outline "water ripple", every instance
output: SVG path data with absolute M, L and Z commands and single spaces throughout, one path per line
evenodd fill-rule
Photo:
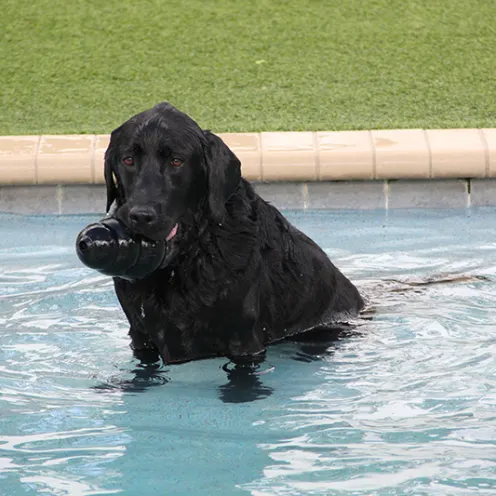
M 296 224 L 323 246 L 339 267 L 358 283 L 367 298 L 368 310 L 354 330 L 335 343 L 287 343 L 269 348 L 264 374 L 239 375 L 220 358 L 171 367 L 139 364 L 131 355 L 124 316 L 113 293 L 112 281 L 81 267 L 72 250 L 75 233 L 94 218 L 73 217 L 47 218 L 0 216 L 0 486 L 5 494 L 43 494 L 60 496 L 188 494 L 317 495 L 487 495 L 496 493 L 496 242 L 495 211 L 438 211 L 412 212 L 318 212 L 289 214 Z M 459 278 L 455 281 L 426 285 L 424 281 Z

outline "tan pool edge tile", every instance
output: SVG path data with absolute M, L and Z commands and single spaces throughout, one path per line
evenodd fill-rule
M 259 133 L 220 133 L 219 136 L 241 161 L 242 175 L 247 179 L 253 181 L 262 181 L 261 137 Z
M 36 159 L 40 141 L 40 136 L 0 136 L 0 184 L 4 185 L 29 184 L 36 184 Z
M 413 129 L 411 130 L 374 130 L 371 132 L 376 156 L 376 179 L 398 179 L 402 178 L 419 179 L 429 178 L 430 172 L 430 152 L 424 131 L 420 129 Z
M 431 178 L 459 178 L 486 177 L 486 162 L 484 144 L 478 129 L 448 129 L 446 130 L 427 130 L 426 133 L 428 140 L 431 153 Z
M 318 179 L 322 181 L 333 180 L 368 179 L 374 179 L 374 174 L 375 165 L 373 144 L 371 140 L 369 131 L 337 131 L 333 132 L 319 132 L 315 133 L 318 145 L 319 157 L 319 162 Z
M 492 129 L 480 129 L 482 135 L 486 149 L 487 171 L 487 177 L 496 177 L 496 129 Z
M 92 183 L 92 167 L 91 167 L 95 136 L 91 135 L 43 135 L 41 139 L 36 161 L 37 184 L 47 184 Z
M 243 177 L 253 181 L 325 181 L 386 179 L 471 178 L 496 177 L 496 128 L 487 129 L 399 130 L 238 133 L 219 133 L 219 135 L 241 160 Z M 42 136 L 0 136 L 0 184 L 8 185 L 23 184 L 100 184 L 104 182 L 103 169 L 104 154 L 109 142 L 109 135 L 46 135 Z
M 313 132 L 262 132 L 261 137 L 262 163 L 262 181 L 313 181 L 317 180 L 316 154 L 315 150 Z
M 104 177 L 104 160 L 105 152 L 109 144 L 110 139 L 110 135 L 95 135 L 94 150 L 91 165 L 92 169 L 93 181 L 96 184 L 102 184 L 105 182 Z

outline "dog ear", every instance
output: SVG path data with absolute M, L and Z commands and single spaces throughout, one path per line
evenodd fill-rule
M 106 186 L 107 197 L 106 212 L 108 213 L 113 203 L 118 197 L 118 187 L 114 177 L 112 162 L 113 162 L 113 154 L 110 145 L 105 152 L 104 165 L 104 175 Z
M 205 154 L 208 178 L 208 201 L 211 214 L 215 221 L 219 223 L 223 222 L 225 214 L 225 205 L 229 198 L 235 191 L 241 179 L 241 164 L 238 158 L 220 138 L 209 131 L 202 131 L 207 141 L 205 149 Z

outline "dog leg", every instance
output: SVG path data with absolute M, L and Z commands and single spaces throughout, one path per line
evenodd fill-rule
M 131 348 L 133 351 L 134 356 L 144 364 L 150 364 L 154 363 L 158 361 L 160 357 L 158 350 L 154 343 L 146 336 L 142 333 L 131 327 L 129 333 L 130 338 L 131 336 Z
M 139 299 L 133 298 L 133 288 L 131 282 L 118 278 L 114 278 L 114 285 L 117 297 L 130 325 L 129 335 L 131 339 L 131 348 L 135 357 L 142 362 L 146 364 L 157 362 L 159 358 L 158 351 L 149 334 L 145 332 L 144 323 L 144 315 L 143 310 L 139 303 Z

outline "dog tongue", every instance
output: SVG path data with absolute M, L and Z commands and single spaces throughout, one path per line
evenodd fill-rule
M 167 243 L 168 242 L 176 235 L 178 227 L 178 224 L 176 224 L 172 229 L 170 233 L 168 235 L 166 239 Z

